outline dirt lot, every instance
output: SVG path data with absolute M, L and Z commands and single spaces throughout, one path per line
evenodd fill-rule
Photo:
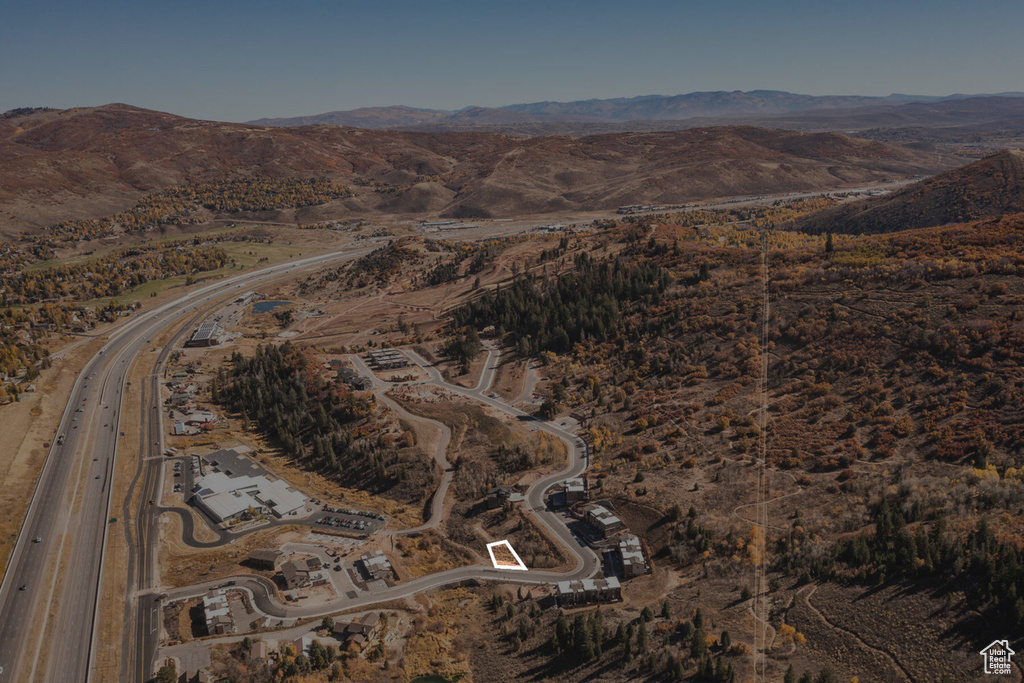
M 259 530 L 234 541 L 227 545 L 209 549 L 194 549 L 181 543 L 180 522 L 176 516 L 165 516 L 160 557 L 162 585 L 175 588 L 238 574 L 266 575 L 241 564 L 253 549 L 265 547 L 279 547 L 282 543 L 302 541 L 309 531 L 307 527 L 289 526 Z

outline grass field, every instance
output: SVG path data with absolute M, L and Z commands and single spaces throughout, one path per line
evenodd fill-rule
M 25 271 L 31 271 L 54 267 L 73 265 L 84 263 L 106 256 L 118 250 L 131 245 L 122 243 L 120 244 L 103 246 L 86 253 L 77 254 L 60 259 L 35 262 L 26 266 Z M 138 246 L 167 246 L 174 243 L 194 238 L 198 235 L 203 236 L 215 236 L 221 234 L 238 231 L 238 226 L 224 227 L 192 234 L 179 234 L 163 236 L 139 241 Z
M 265 264 L 272 264 L 295 257 L 316 253 L 319 249 L 308 246 L 242 243 L 232 243 L 219 245 L 234 263 L 215 270 L 193 275 L 196 284 L 206 280 L 240 273 L 253 268 L 260 263 L 260 259 L 266 258 Z M 115 299 L 122 303 L 132 303 L 154 297 L 171 288 L 185 285 L 189 275 L 181 275 L 159 280 L 154 280 L 147 282 L 132 290 L 115 297 L 108 297 L 82 302 L 86 305 L 96 305 Z

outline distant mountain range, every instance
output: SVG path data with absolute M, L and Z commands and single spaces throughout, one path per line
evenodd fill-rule
M 816 96 L 769 90 L 697 92 L 673 96 L 653 95 L 628 98 L 597 99 L 568 102 L 541 102 L 517 104 L 494 108 L 472 107 L 451 111 L 395 106 L 366 108 L 299 117 L 258 119 L 250 122 L 259 125 L 285 127 L 325 124 L 376 129 L 455 130 L 486 130 L 515 133 L 518 125 L 520 134 L 621 132 L 627 130 L 675 129 L 689 127 L 685 122 L 692 122 L 696 125 L 716 125 L 737 122 L 765 125 L 773 119 L 788 120 L 801 126 L 835 124 L 849 117 L 862 119 L 855 125 L 868 125 L 867 119 L 879 120 L 885 112 L 893 119 L 916 115 L 918 126 L 933 106 L 939 112 L 965 110 L 980 114 L 1001 99 L 1013 103 L 1015 115 L 1024 114 L 1024 92 L 1010 92 L 991 95 L 953 95 L 941 97 L 894 94 L 884 97 L 846 96 Z

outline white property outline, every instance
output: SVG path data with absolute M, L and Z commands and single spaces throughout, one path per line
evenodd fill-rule
M 507 539 L 490 543 L 486 546 L 489 553 L 492 564 L 496 569 L 503 569 L 519 571 L 529 571 Z M 499 564 L 495 557 L 494 546 L 505 545 L 518 563 L 518 566 Z

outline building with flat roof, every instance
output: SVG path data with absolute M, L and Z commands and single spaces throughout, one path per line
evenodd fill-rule
M 185 344 L 186 347 L 207 347 L 219 344 L 224 333 L 224 329 L 214 321 L 203 321 L 196 329 L 192 336 Z
M 193 490 L 192 501 L 218 523 L 239 519 L 248 512 L 267 513 L 279 518 L 296 515 L 305 510 L 307 500 L 305 495 L 293 489 L 283 480 L 270 478 L 265 471 L 234 450 L 222 450 L 208 456 L 205 460 L 214 469 L 198 480 Z
M 639 538 L 636 535 L 628 534 L 621 537 L 618 544 L 618 549 L 619 557 L 623 572 L 623 577 L 628 579 L 648 573 L 650 570 L 644 555 L 642 544 Z
M 406 367 L 410 365 L 408 357 L 401 351 L 394 349 L 380 349 L 371 351 L 368 354 L 371 363 L 377 368 L 383 370 L 393 369 Z
M 587 524 L 604 538 L 608 538 L 621 529 L 623 525 L 621 519 L 619 518 L 604 506 L 597 504 L 590 504 L 583 508 L 584 512 L 584 519 Z
M 605 579 L 588 579 L 558 582 L 554 587 L 554 596 L 558 606 L 574 606 L 621 600 L 621 584 L 616 577 L 609 577 Z
M 562 507 L 585 501 L 589 499 L 589 489 L 587 480 L 583 477 L 577 477 L 564 480 L 555 484 L 552 488 L 548 497 L 549 503 L 554 507 Z

